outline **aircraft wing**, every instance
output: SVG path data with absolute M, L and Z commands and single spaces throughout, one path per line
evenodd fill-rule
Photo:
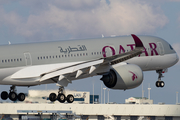
M 63 86 L 67 86 L 69 82 L 70 84 L 72 79 L 77 79 L 84 74 L 91 76 L 93 76 L 92 72 L 93 73 L 100 65 L 107 65 L 105 64 L 111 65 L 119 63 L 132 58 L 140 54 L 141 54 L 144 49 L 143 43 L 141 41 L 137 36 L 132 34 L 132 36 L 135 42 L 135 49 L 131 51 L 125 53 L 112 56 L 104 58 L 103 58 L 96 60 L 84 62 L 76 64 L 53 71 L 46 73 L 44 73 L 41 75 L 40 82 L 54 78 L 58 78 L 57 83 Z
M 71 79 L 76 79 L 78 79 L 78 77 L 84 74 L 88 74 L 91 75 L 91 73 L 95 71 L 98 66 L 103 63 L 104 60 L 102 59 L 100 59 L 98 60 L 86 62 L 81 63 L 70 66 L 57 70 L 42 74 L 40 80 L 40 82 L 56 77 L 58 77 L 58 79 L 57 83 L 63 86 L 67 86 L 69 82 L 70 83 L 71 83 Z M 70 80 L 69 78 L 71 77 L 71 78 Z

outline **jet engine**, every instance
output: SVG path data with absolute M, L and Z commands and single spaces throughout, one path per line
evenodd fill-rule
M 109 72 L 110 73 L 105 74 L 101 79 L 104 83 L 106 87 L 113 89 L 124 89 L 122 90 L 131 89 L 137 87 L 142 83 L 143 79 L 143 73 L 140 67 L 136 65 L 132 64 L 123 64 L 123 66 L 120 62 L 120 64 L 118 64 L 111 66 L 111 68 Z

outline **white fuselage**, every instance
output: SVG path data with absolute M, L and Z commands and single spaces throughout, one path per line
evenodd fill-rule
M 134 49 L 134 43 L 130 37 L 118 37 L 116 38 L 108 38 L 88 40 L 65 41 L 33 44 L 12 45 L 6 46 L 0 46 L 0 57 L 1 55 L 0 64 L 0 84 L 12 85 L 21 86 L 27 86 L 43 84 L 56 82 L 52 79 L 45 81 L 40 81 L 42 75 L 53 71 L 80 63 L 110 56 L 127 52 Z M 167 42 L 159 38 L 147 36 L 140 36 L 143 43 L 145 49 L 140 56 L 135 57 L 124 62 L 138 65 L 143 71 L 157 70 L 169 68 L 170 67 L 177 63 L 179 59 L 176 53 Z M 103 66 L 98 69 L 100 70 L 90 76 L 97 75 L 98 72 L 102 71 L 106 72 L 110 69 L 103 69 Z M 79 79 L 89 77 L 88 75 L 78 78 Z M 75 78 L 71 80 L 76 80 Z

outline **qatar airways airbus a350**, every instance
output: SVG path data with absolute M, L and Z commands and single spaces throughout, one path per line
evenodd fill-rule
M 132 34 L 131 36 L 117 37 L 95 39 L 77 40 L 73 40 L 54 42 L 37 43 L 31 44 L 26 44 L 6 45 L 0 46 L 0 84 L 5 85 L 12 85 L 10 88 L 10 92 L 3 91 L 1 94 L 1 97 L 4 101 L 8 98 L 13 101 L 17 100 L 22 101 L 25 99 L 25 94 L 21 93 L 17 94 L 14 86 L 32 86 L 36 85 L 53 83 L 57 83 L 60 87 L 59 91 L 57 91 L 58 94 L 52 92 L 49 96 L 50 101 L 54 101 L 57 100 L 62 103 L 66 101 L 71 104 L 74 100 L 74 96 L 70 94 L 65 96 L 64 91 L 64 87 L 65 87 L 74 80 L 78 80 L 84 78 L 100 75 L 103 82 L 108 88 L 115 89 L 123 89 L 121 90 L 131 89 L 137 87 L 142 83 L 143 79 L 143 71 L 148 71 L 155 70 L 159 75 L 156 85 L 158 87 L 163 87 L 165 82 L 161 81 L 162 73 L 168 68 L 176 64 L 179 59 L 176 53 L 169 43 L 162 39 L 157 37 L 147 36 L 137 36 Z

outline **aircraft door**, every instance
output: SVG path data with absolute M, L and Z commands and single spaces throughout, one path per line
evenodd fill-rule
M 160 55 L 164 55 L 164 48 L 162 43 L 161 42 L 157 42 L 159 53 Z
M 32 61 L 30 53 L 24 53 L 25 58 L 26 66 L 31 66 L 32 65 Z

